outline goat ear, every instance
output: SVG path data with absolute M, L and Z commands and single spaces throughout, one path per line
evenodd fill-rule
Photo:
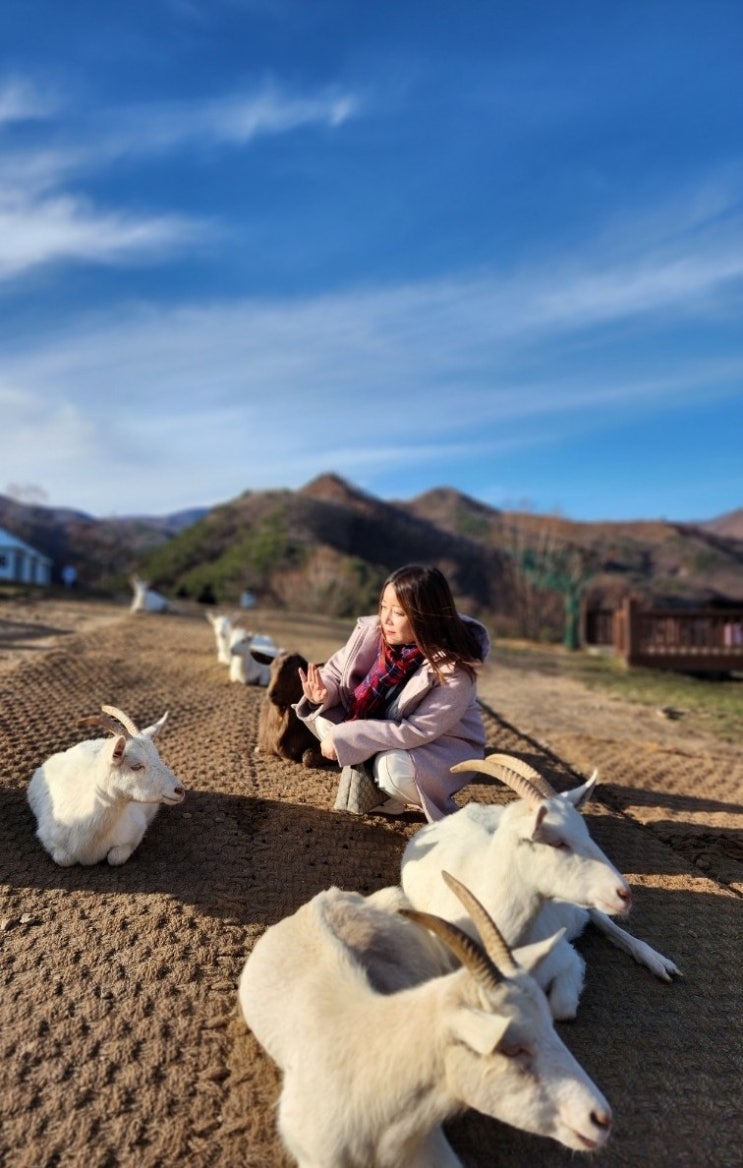
M 598 777 L 598 771 L 596 768 L 589 779 L 582 785 L 569 791 L 561 792 L 561 797 L 571 803 L 574 807 L 579 808 L 592 796 Z
M 510 1019 L 504 1016 L 468 1007 L 462 1007 L 456 1011 L 453 1021 L 452 1030 L 456 1038 L 478 1054 L 485 1055 L 492 1052 L 502 1040 L 508 1027 Z
M 168 716 L 167 710 L 162 717 L 158 721 L 142 730 L 140 733 L 153 739 L 157 735 L 164 725 Z
M 532 974 L 565 936 L 566 930 L 563 928 L 548 938 L 523 946 L 518 947 L 515 951 L 514 956 L 520 966 L 528 972 Z
M 119 735 L 111 741 L 113 742 L 112 760 L 114 764 L 119 765 L 124 757 L 126 747 L 127 739 L 124 735 Z
M 543 802 L 537 808 L 531 833 L 531 838 L 535 840 L 539 838 L 541 830 L 542 823 L 547 813 L 547 807 Z

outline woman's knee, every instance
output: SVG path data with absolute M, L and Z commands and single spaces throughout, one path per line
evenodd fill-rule
M 374 761 L 374 777 L 379 787 L 392 798 L 396 798 L 406 802 L 420 804 L 420 797 L 415 780 L 415 768 L 409 753 L 405 751 L 385 751 L 376 755 Z

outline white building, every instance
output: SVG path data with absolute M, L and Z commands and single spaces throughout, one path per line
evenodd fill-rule
M 19 583 L 41 585 L 49 585 L 51 576 L 52 560 L 36 550 L 4 529 L 0 527 L 0 582 Z

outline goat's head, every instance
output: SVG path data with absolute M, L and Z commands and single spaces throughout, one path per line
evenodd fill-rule
M 283 650 L 272 660 L 270 678 L 266 693 L 268 698 L 274 705 L 285 708 L 300 700 L 303 692 L 299 672 L 300 668 L 306 672 L 308 663 L 305 657 L 299 653 Z
M 238 632 L 233 626 L 231 618 L 225 614 L 220 615 L 207 611 L 206 618 L 211 625 L 214 633 L 219 663 L 230 665 L 230 656 L 231 646 Z
M 574 1150 L 589 1151 L 599 1148 L 607 1140 L 612 1120 L 608 1103 L 557 1035 L 545 996 L 532 977 L 529 970 L 517 962 L 498 929 L 479 901 L 458 881 L 444 871 L 443 878 L 467 910 L 480 935 L 482 947 L 454 925 L 438 917 L 408 909 L 401 910 L 403 915 L 435 933 L 455 954 L 466 968 L 453 976 L 446 1006 L 448 1034 L 445 1062 L 447 1087 L 459 1102 L 526 1131 L 551 1137 Z M 561 937 L 562 933 L 529 949 L 532 970 L 544 958 Z
M 226 615 L 219 615 L 207 610 L 206 617 L 214 630 L 216 638 L 227 638 L 232 628 L 232 623 L 230 617 Z
M 579 810 L 590 796 L 596 781 L 596 771 L 586 783 L 559 795 L 536 770 L 516 757 L 504 754 L 492 754 L 481 760 L 472 760 L 453 766 L 452 771 L 475 770 L 499 779 L 520 795 L 519 800 L 506 808 L 501 819 L 501 828 L 510 831 L 515 839 L 512 860 L 515 869 L 544 898 L 572 903 L 584 908 L 594 908 L 611 915 L 627 913 L 631 905 L 631 893 L 627 882 L 591 837 L 585 820 Z
M 180 803 L 185 795 L 185 789 L 179 780 L 160 758 L 154 740 L 167 719 L 167 712 L 156 722 L 142 730 L 138 729 L 130 717 L 114 706 L 102 706 L 103 716 L 98 718 L 98 723 L 113 733 L 113 737 L 106 747 L 110 752 L 110 764 L 114 790 L 120 797 L 134 802 L 176 804 Z

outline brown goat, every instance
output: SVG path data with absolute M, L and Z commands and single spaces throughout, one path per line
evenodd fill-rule
M 321 767 L 331 765 L 321 754 L 319 741 L 297 716 L 291 705 L 302 698 L 302 687 L 298 669 L 307 670 L 307 660 L 299 653 L 282 650 L 272 661 L 269 682 L 262 700 L 259 719 L 256 753 L 274 754 L 281 758 L 301 763 L 307 767 Z

